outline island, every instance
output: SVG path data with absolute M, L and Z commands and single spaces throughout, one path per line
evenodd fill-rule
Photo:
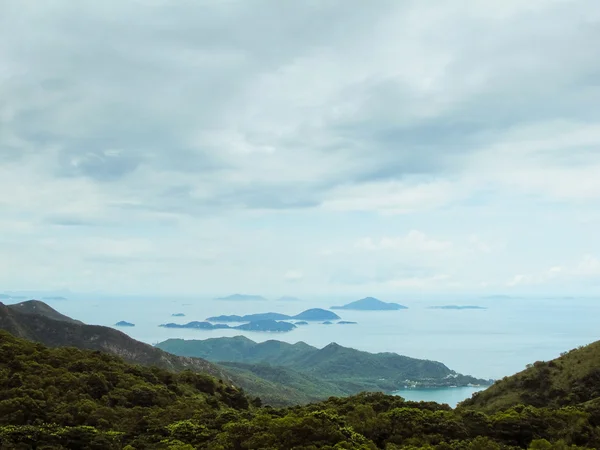
M 308 325 L 308 322 L 304 321 L 299 321 L 294 323 L 296 324 L 294 325 Z
M 116 323 L 115 326 L 124 327 L 134 327 L 135 325 L 135 324 L 125 321 L 120 321 Z
M 326 322 L 322 322 L 322 324 L 326 325 L 330 325 L 334 324 L 330 321 L 324 321 Z
M 261 296 L 257 295 L 235 294 L 224 297 L 220 297 L 215 300 L 232 301 L 263 301 L 267 300 L 267 299 Z
M 52 296 L 48 297 L 43 297 L 42 300 L 45 301 L 63 301 L 67 300 L 67 298 L 60 296 Z
M 427 309 L 431 309 L 450 310 L 484 310 L 488 309 L 486 307 L 469 305 L 443 305 L 441 306 L 432 306 Z
M 224 324 L 212 324 L 208 322 L 193 321 L 186 324 L 180 324 L 170 323 L 158 325 L 161 327 L 168 328 L 176 328 L 197 329 L 210 329 L 208 330 L 217 329 L 221 329 L 232 328 L 228 325 Z
M 263 320 L 286 320 L 290 319 L 290 316 L 283 314 L 270 312 L 266 313 L 252 314 L 243 316 L 235 315 L 227 315 L 215 316 L 204 319 L 211 322 L 219 321 L 220 322 L 249 322 Z
M 290 318 L 297 320 L 308 321 L 328 321 L 341 319 L 338 315 L 330 311 L 324 309 L 318 308 L 313 308 L 304 311 L 297 315 Z
M 275 301 L 284 302 L 296 302 L 301 301 L 299 298 L 291 296 L 283 296 L 279 298 Z
M 371 297 L 367 297 L 360 300 L 358 300 L 342 306 L 332 306 L 331 309 L 342 310 L 356 310 L 365 311 L 388 310 L 399 310 L 408 309 L 407 307 L 397 303 L 387 303 L 375 298 Z
M 185 317 L 185 314 L 183 313 L 175 313 L 170 316 L 174 317 Z
M 247 331 L 255 331 L 278 332 L 287 332 L 292 330 L 296 328 L 294 324 L 287 322 L 278 321 L 272 320 L 260 320 L 258 321 L 252 322 L 242 325 L 234 327 L 235 329 Z
M 294 316 L 273 312 L 253 314 L 241 316 L 237 315 L 227 315 L 215 316 L 207 318 L 206 321 L 213 322 L 252 322 L 266 320 L 289 320 L 312 321 L 337 320 L 341 318 L 338 315 L 330 311 L 318 308 L 312 308 L 304 311 Z
M 184 329 L 200 329 L 204 330 L 227 329 L 233 329 L 245 331 L 276 332 L 286 332 L 291 331 L 297 327 L 293 323 L 283 322 L 272 320 L 259 320 L 251 322 L 236 326 L 232 326 L 225 324 L 215 324 L 205 321 L 193 321 L 186 324 L 166 323 L 158 326 L 165 328 Z
M 357 322 L 353 321 L 340 321 L 336 323 L 339 325 L 344 325 L 353 324 L 357 324 Z

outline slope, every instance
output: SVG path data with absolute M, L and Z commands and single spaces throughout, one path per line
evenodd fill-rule
M 129 362 L 144 365 L 152 365 L 174 371 L 191 370 L 195 372 L 202 372 L 218 377 L 227 378 L 224 372 L 217 366 L 205 360 L 198 358 L 189 358 L 176 356 L 144 343 L 134 340 L 124 333 L 109 327 L 88 325 L 67 318 L 42 302 L 38 302 L 35 309 L 36 313 L 32 313 L 29 305 L 24 308 L 29 312 L 22 312 L 18 305 L 6 306 L 0 302 L 0 329 L 5 330 L 18 337 L 37 342 L 52 347 L 72 346 L 82 349 L 99 350 L 119 356 Z M 64 317 L 58 321 L 51 317 Z
M 575 450 L 600 448 L 599 414 L 589 414 L 577 407 L 554 408 L 517 407 L 490 415 L 466 410 L 457 410 L 431 402 L 408 402 L 399 397 L 380 394 L 364 394 L 344 399 L 332 398 L 320 403 L 285 409 L 261 408 L 257 401 L 251 401 L 240 391 L 206 375 L 187 372 L 177 373 L 125 363 L 122 359 L 105 353 L 67 348 L 52 348 L 20 339 L 0 330 L 0 447 L 4 449 L 75 449 L 120 450 L 126 449 L 171 450 L 276 449 L 437 450 L 499 450 L 538 449 Z
M 55 310 L 44 302 L 37 300 L 29 300 L 14 304 L 8 305 L 6 306 L 10 309 L 25 314 L 38 314 L 54 320 L 62 321 L 70 323 L 83 325 L 83 322 L 71 318 Z
M 498 381 L 488 389 L 478 393 L 461 404 L 462 407 L 479 409 L 485 411 L 493 411 L 519 404 L 538 406 L 551 406 L 555 407 L 580 404 L 600 398 L 600 340 L 589 345 L 572 350 L 549 362 L 538 361 L 529 366 L 526 370 Z
M 172 339 L 156 344 L 159 348 L 178 355 L 200 357 L 215 362 L 228 362 L 250 364 L 266 364 L 285 367 L 335 385 L 337 389 L 349 394 L 367 390 L 395 391 L 408 383 L 429 387 L 467 384 L 472 383 L 484 383 L 486 381 L 455 373 L 440 362 L 416 359 L 391 353 L 373 354 L 344 347 L 334 343 L 320 349 L 301 342 L 293 344 L 272 340 L 261 343 L 256 343 L 247 338 L 239 336 L 232 338 L 218 338 L 203 340 L 192 340 Z

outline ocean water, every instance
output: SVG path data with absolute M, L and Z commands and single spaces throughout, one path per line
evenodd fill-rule
M 222 314 L 247 314 L 273 311 L 289 314 L 296 314 L 308 308 L 317 307 L 327 308 L 333 304 L 343 304 L 353 300 L 318 300 L 291 302 L 261 301 L 254 302 L 222 301 L 203 298 L 106 298 L 86 296 L 62 301 L 47 301 L 60 312 L 87 323 L 110 326 L 121 320 L 136 323 L 136 327 L 119 329 L 134 338 L 152 344 L 171 338 L 200 339 L 242 335 L 259 342 L 275 339 L 293 343 L 301 341 L 320 348 L 334 341 L 341 345 L 371 352 L 392 352 L 412 357 L 440 361 L 457 372 L 487 379 L 497 379 L 523 370 L 526 365 L 537 360 L 547 360 L 557 357 L 562 352 L 600 339 L 597 319 L 600 315 L 600 298 L 566 298 L 488 299 L 444 297 L 414 300 L 399 300 L 410 309 L 395 311 L 335 311 L 343 320 L 356 321 L 356 325 L 325 325 L 318 323 L 301 326 L 289 333 L 242 332 L 237 330 L 193 330 L 160 328 L 160 324 L 169 322 L 184 323 Z M 453 404 L 472 395 L 472 389 L 403 390 L 399 395 L 416 400 L 432 400 Z M 451 310 L 429 309 L 430 306 L 456 304 L 484 306 L 486 310 Z M 184 313 L 186 317 L 170 317 L 174 313 Z
M 393 394 L 403 397 L 405 400 L 416 401 L 434 401 L 440 403 L 445 403 L 454 408 L 459 402 L 471 397 L 473 393 L 477 392 L 483 389 L 482 387 L 474 387 L 468 386 L 466 387 L 428 389 L 409 389 L 397 391 Z

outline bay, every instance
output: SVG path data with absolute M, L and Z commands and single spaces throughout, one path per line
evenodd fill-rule
M 359 322 L 355 325 L 325 325 L 318 323 L 301 326 L 289 333 L 244 332 L 237 330 L 201 330 L 160 328 L 160 324 L 168 322 L 184 323 L 222 314 L 247 314 L 273 311 L 292 315 L 313 307 L 327 308 L 334 305 L 347 303 L 357 298 L 315 298 L 298 302 L 256 301 L 249 302 L 220 301 L 205 297 L 162 297 L 74 296 L 67 301 L 47 301 L 50 305 L 63 313 L 87 323 L 110 326 L 121 320 L 135 323 L 136 327 L 119 329 L 134 338 L 152 344 L 171 338 L 198 339 L 243 335 L 258 342 L 274 339 L 292 343 L 302 341 L 320 348 L 334 342 L 344 346 L 370 352 L 392 352 L 416 358 L 440 361 L 457 372 L 487 379 L 498 379 L 523 370 L 528 363 L 556 358 L 562 352 L 600 339 L 596 318 L 600 316 L 600 298 L 505 298 L 497 299 L 457 296 L 442 296 L 417 298 L 381 297 L 385 301 L 394 301 L 406 305 L 410 309 L 395 311 L 336 311 L 343 320 Z M 468 390 L 437 390 L 433 392 L 413 392 L 409 395 L 450 403 L 463 396 L 459 401 L 470 396 Z M 431 309 L 429 307 L 452 304 L 481 306 L 488 309 L 474 310 Z M 183 313 L 186 317 L 171 317 L 175 313 Z
M 482 387 L 468 386 L 466 387 L 440 388 L 432 389 L 406 389 L 394 392 L 394 395 L 400 396 L 409 401 L 431 401 L 439 403 L 444 403 L 454 408 L 457 404 L 466 399 L 471 397 L 476 392 L 486 389 Z

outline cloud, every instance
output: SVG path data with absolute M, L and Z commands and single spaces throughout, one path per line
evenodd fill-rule
M 561 281 L 567 281 L 584 282 L 588 280 L 600 279 L 600 259 L 591 255 L 584 255 L 578 262 L 571 266 L 554 266 L 541 273 L 535 274 L 519 274 L 514 276 L 506 285 L 512 287 L 553 283 Z
M 403 251 L 407 250 L 411 251 L 436 252 L 447 250 L 452 247 L 452 243 L 447 241 L 440 241 L 430 238 L 423 232 L 416 230 L 411 230 L 406 236 L 398 237 L 383 237 L 377 240 L 370 237 L 363 238 L 356 243 L 356 248 L 373 251 L 382 250 L 386 250 Z
M 304 277 L 304 273 L 298 270 L 289 270 L 285 273 L 284 278 L 286 281 L 295 282 L 302 280 Z
M 436 3 L 384 1 L 277 2 L 270 0 L 206 3 L 153 1 L 140 8 L 137 2 L 74 3 L 65 0 L 29 7 L 16 0 L 4 0 L 0 12 L 0 252 L 29 270 L 9 269 L 0 275 L 0 283 L 72 284 L 80 287 L 164 290 L 222 289 L 236 279 L 245 290 L 262 289 L 259 279 L 271 279 L 273 292 L 286 287 L 278 253 L 311 271 L 300 285 L 317 291 L 359 280 L 392 288 L 389 280 L 406 280 L 402 288 L 440 287 L 447 283 L 503 285 L 517 272 L 520 285 L 547 260 L 573 261 L 578 255 L 600 251 L 591 241 L 595 236 L 600 164 L 599 60 L 600 10 L 595 0 Z M 109 262 L 123 266 L 131 264 L 120 273 L 106 273 Z M 131 247 L 137 239 L 150 243 L 148 248 Z M 104 255 L 95 243 L 107 242 Z M 54 250 L 39 243 L 56 241 Z M 569 235 L 568 245 L 555 244 Z

